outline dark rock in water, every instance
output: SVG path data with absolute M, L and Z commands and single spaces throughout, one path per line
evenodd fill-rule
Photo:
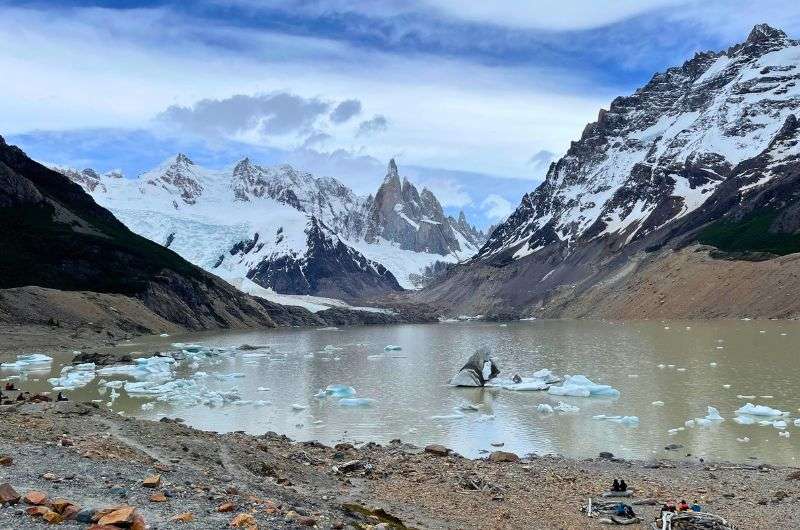
M 480 349 L 472 355 L 464 366 L 460 370 L 456 376 L 451 380 L 450 384 L 454 386 L 477 387 L 482 387 L 501 372 L 490 355 L 488 349 Z
M 682 444 L 677 444 L 673 443 L 666 446 L 665 445 L 665 450 L 676 450 L 680 449 L 684 447 Z
M 78 354 L 73 358 L 72 363 L 74 364 L 93 363 L 98 366 L 107 366 L 117 364 L 132 363 L 132 355 L 126 354 L 98 353 L 94 353 L 82 353 Z
M 603 459 L 613 459 L 614 457 L 613 453 L 603 451 L 605 452 L 600 452 L 598 456 Z

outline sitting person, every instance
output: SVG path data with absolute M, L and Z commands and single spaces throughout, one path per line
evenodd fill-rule
M 681 501 L 677 508 L 679 512 L 688 511 L 690 508 L 686 500 L 681 500 Z
M 613 481 L 611 488 L 612 493 L 613 492 L 617 492 L 621 491 L 620 489 L 620 485 L 619 481 L 615 478 Z
M 663 514 L 668 512 L 670 513 L 674 513 L 676 512 L 676 508 L 674 502 L 670 501 L 667 501 L 662 507 L 659 514 L 659 518 L 660 518 L 664 515 Z
M 628 488 L 628 487 L 624 479 L 621 479 L 619 483 L 619 491 L 624 492 L 626 492 Z
M 637 517 L 631 506 L 624 503 L 619 503 L 616 508 L 616 512 L 615 515 L 619 517 L 632 518 Z
M 695 500 L 691 506 L 691 510 L 694 512 L 701 512 L 702 510 L 702 508 L 700 504 Z

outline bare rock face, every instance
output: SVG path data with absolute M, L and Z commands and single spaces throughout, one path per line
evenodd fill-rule
M 379 238 L 398 243 L 400 248 L 422 252 L 429 252 L 443 255 L 462 250 L 448 219 L 444 215 L 441 205 L 433 194 L 425 188 L 420 194 L 415 186 L 406 179 L 401 179 L 395 162 L 392 158 L 389 164 L 387 174 L 372 203 L 369 213 L 365 238 L 366 242 L 376 242 Z
M 654 75 L 647 84 L 630 95 L 616 98 L 570 147 L 565 156 L 551 166 L 543 183 L 524 197 L 515 212 L 493 232 L 474 260 L 453 270 L 419 299 L 468 311 L 526 317 L 534 313 L 556 315 L 590 287 L 633 273 L 644 256 L 698 242 L 713 245 L 730 256 L 776 255 L 800 251 L 800 244 L 793 239 L 800 225 L 798 198 L 798 140 L 796 115 L 800 114 L 800 42 L 765 24 L 754 27 L 747 40 L 724 51 L 699 53 L 682 65 Z
M 366 258 L 353 248 L 343 243 L 335 233 L 312 215 L 306 228 L 307 243 L 305 253 L 297 253 L 266 257 L 248 273 L 248 278 L 261 285 L 269 285 L 278 292 L 293 294 L 311 294 L 348 300 L 354 300 L 362 297 L 377 296 L 389 292 L 402 290 L 395 277 L 382 265 Z M 241 252 L 253 251 L 255 245 L 247 245 Z

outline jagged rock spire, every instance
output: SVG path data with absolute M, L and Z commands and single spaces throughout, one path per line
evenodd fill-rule
M 754 26 L 746 40 L 747 43 L 760 43 L 768 41 L 787 39 L 787 35 L 781 30 L 764 23 Z

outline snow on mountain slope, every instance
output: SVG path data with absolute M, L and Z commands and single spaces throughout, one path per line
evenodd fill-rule
M 262 286 L 281 293 L 334 296 L 350 299 L 406 288 L 415 288 L 411 276 L 438 261 L 455 262 L 469 257 L 478 250 L 465 238 L 481 234 L 462 219 L 459 227 L 467 236 L 454 229 L 454 237 L 462 249 L 445 255 L 403 249 L 396 243 L 379 239 L 368 245 L 362 240 L 373 199 L 358 196 L 334 178 L 319 178 L 288 166 L 262 167 L 245 158 L 227 169 L 210 170 L 197 165 L 185 155 L 180 154 L 135 179 L 124 179 L 117 173 L 100 175 L 90 169 L 78 171 L 67 168 L 55 168 L 82 186 L 100 204 L 108 208 L 133 231 L 170 248 L 188 260 L 230 281 L 249 277 Z
M 479 254 L 479 259 L 520 259 L 559 241 L 569 245 L 608 234 L 619 236 L 627 243 L 700 208 L 739 163 L 760 154 L 774 138 L 790 114 L 800 110 L 800 44 L 774 28 L 762 24 L 754 28 L 745 42 L 720 53 L 700 53 L 682 65 L 655 75 L 649 83 L 631 95 L 614 99 L 608 111 L 601 110 L 597 122 L 589 124 L 561 160 L 552 165 L 542 186 L 525 196 L 517 210 L 496 230 Z

